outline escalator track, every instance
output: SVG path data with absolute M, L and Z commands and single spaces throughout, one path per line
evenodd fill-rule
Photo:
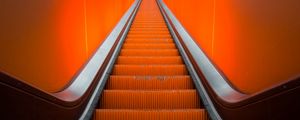
M 200 101 L 199 95 L 196 90 L 192 80 L 171 35 L 155 0 L 143 0 L 128 33 L 124 43 L 114 66 L 111 74 L 102 93 L 98 107 L 94 113 L 94 119 L 97 120 L 134 119 L 138 120 L 143 119 L 171 119 L 175 120 L 190 119 L 204 120 L 208 119 L 207 113 Z

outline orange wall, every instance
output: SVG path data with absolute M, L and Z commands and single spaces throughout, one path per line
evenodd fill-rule
M 164 0 L 168 6 L 198 44 L 213 61 L 236 87 L 242 91 L 248 93 L 253 93 L 287 80 L 300 74 L 300 21 L 299 8 L 300 0 L 284 0 L 280 1 L 266 0 L 248 0 L 244 1 L 230 0 L 180 0 L 176 1 L 172 0 Z
M 103 41 L 133 2 L 135 0 L 6 0 L 0 2 L 0 22 L 1 26 L 0 41 L 0 70 L 9 74 L 23 81 L 49 92 L 53 92 L 61 90 L 76 74 L 88 59 Z

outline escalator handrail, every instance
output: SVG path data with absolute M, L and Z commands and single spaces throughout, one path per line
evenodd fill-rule
M 168 10 L 168 9 L 161 0 L 157 0 L 157 3 L 164 18 L 166 22 L 172 36 L 181 55 L 184 61 L 192 79 L 195 85 L 199 95 L 203 103 L 203 104 L 207 111 L 209 115 L 212 120 L 222 120 L 222 119 L 215 108 L 212 101 L 208 95 L 207 91 L 205 90 L 203 85 L 192 64 L 187 53 L 184 49 L 184 46 L 180 42 L 179 38 L 180 39 L 177 34 L 177 32 L 172 24 L 173 21 L 170 21 L 169 16 L 168 14 L 167 16 L 166 10 Z
M 85 93 L 95 77 L 96 77 L 97 73 L 104 64 L 105 62 L 106 57 L 110 54 L 111 50 L 116 42 L 118 42 L 119 36 L 120 35 L 121 35 L 123 31 L 124 33 L 123 28 L 126 28 L 127 24 L 127 20 L 128 22 L 132 16 L 131 16 L 139 2 L 140 1 L 136 0 L 134 3 L 125 14 L 121 19 L 120 21 L 112 31 L 111 33 L 106 39 L 86 65 L 80 73 L 75 79 L 69 87 L 62 91 L 54 94 L 54 96 L 55 96 L 65 101 L 72 101 L 76 100 Z M 64 96 L 67 94 L 69 96 Z
M 177 30 L 177 34 L 181 37 L 181 40 L 184 44 L 192 56 L 196 63 L 196 64 L 200 69 L 202 73 L 207 80 L 209 84 L 213 86 L 213 89 L 216 94 L 227 102 L 232 103 L 237 102 L 238 99 L 245 99 L 247 95 L 240 92 L 234 89 L 225 79 L 219 72 L 206 55 L 197 44 L 180 23 L 169 9 L 163 2 L 164 1 L 160 1 L 161 4 L 165 12 L 172 23 L 173 27 Z M 229 97 L 231 96 L 236 96 L 234 97 Z
M 18 79 L 13 77 L 10 74 L 3 71 L 0 72 L 0 85 L 13 90 L 14 91 L 20 91 L 21 94 L 27 94 L 23 96 L 35 96 L 30 98 L 34 101 L 37 99 L 44 101 L 50 105 L 56 106 L 60 108 L 69 109 L 73 109 L 74 107 L 78 107 L 78 105 L 83 105 L 87 104 L 86 101 L 90 103 L 89 99 L 94 93 L 94 91 L 99 84 L 105 84 L 103 77 L 110 71 L 105 69 L 108 67 L 116 48 L 122 41 L 121 39 L 125 39 L 123 36 L 127 34 L 128 29 L 126 30 L 131 23 L 142 0 L 135 0 L 112 31 L 107 37 L 99 48 L 95 52 L 78 74 L 70 83 L 66 88 L 61 91 L 55 93 L 51 93 L 38 88 Z M 10 107 L 14 107 L 13 103 Z M 11 99 L 17 99 L 16 97 Z M 26 99 L 24 98 L 18 98 L 21 99 Z M 31 114 L 36 114 L 35 112 Z
M 108 65 L 104 71 L 104 72 L 100 80 L 91 96 L 83 113 L 80 118 L 80 120 L 91 120 L 89 119 L 93 117 L 92 116 L 100 98 L 100 96 L 102 92 L 111 73 L 115 62 L 120 53 L 122 46 L 124 43 L 124 41 L 127 36 L 129 30 L 133 21 L 138 10 L 142 0 L 137 0 L 137 5 L 133 11 L 132 11 L 131 15 L 127 21 L 126 25 L 124 26 L 122 31 L 120 35 L 118 36 L 121 38 L 118 38 L 119 40 L 116 45 L 114 50 L 108 62 Z
M 201 49 L 177 19 L 165 4 L 162 0 L 157 0 L 160 6 L 163 13 L 166 17 L 165 18 L 169 24 L 169 28 L 175 30 L 175 37 L 178 37 L 179 44 L 181 44 L 184 50 L 187 54 L 188 58 L 195 69 L 195 71 L 200 79 L 195 83 L 197 88 L 197 83 L 202 88 L 204 87 L 208 93 L 208 96 L 203 97 L 211 97 L 206 99 L 213 101 L 214 105 L 212 104 L 209 106 L 213 107 L 217 104 L 222 106 L 226 109 L 237 109 L 250 104 L 269 99 L 273 96 L 279 95 L 280 93 L 284 93 L 291 90 L 298 89 L 300 85 L 300 78 L 299 76 L 275 85 L 264 90 L 256 93 L 250 94 L 246 94 L 239 91 L 234 88 L 228 81 L 224 76 L 211 61 L 207 56 Z

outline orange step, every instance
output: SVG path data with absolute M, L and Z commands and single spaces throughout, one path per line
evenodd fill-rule
M 153 43 L 151 44 L 156 43 L 174 43 L 172 39 L 165 39 L 167 38 L 163 39 L 159 38 L 161 39 L 127 39 L 126 38 L 125 43 L 136 43 L 136 44 L 140 43 L 144 44 L 145 43 Z
M 184 65 L 115 65 L 113 69 L 113 70 L 112 74 L 115 75 L 186 75 L 188 74 L 187 70 Z
M 148 20 L 136 19 L 135 20 L 132 24 L 133 25 L 147 25 L 151 24 L 156 25 L 162 25 L 166 26 L 166 23 L 162 20 L 159 18 L 158 19 L 154 19 L 150 20 L 148 18 Z
M 167 35 L 171 34 L 167 31 L 130 31 L 127 33 L 131 35 L 132 33 L 132 35 L 137 34 L 152 34 L 163 35 Z
M 142 64 L 163 64 L 167 65 L 174 64 L 183 64 L 183 62 L 180 56 L 173 56 L 165 57 L 149 56 L 144 56 L 146 57 L 142 56 L 143 57 L 135 56 L 122 56 L 118 57 L 118 58 L 116 62 L 116 64 L 131 64 L 135 65 Z
M 189 89 L 194 89 L 193 83 L 190 77 L 190 76 L 144 76 L 122 76 L 112 75 L 107 82 L 106 89 L 125 90 L 160 90 L 165 89 L 165 90 Z
M 145 23 L 134 23 L 130 26 L 132 27 L 137 26 L 142 26 L 146 25 L 157 26 L 166 27 L 167 25 L 166 24 L 161 22 L 162 23 L 154 23 L 149 22 Z
M 131 25 L 133 26 L 134 25 L 151 25 L 149 24 L 154 25 L 166 26 L 166 23 L 162 22 L 156 23 L 146 22 L 140 23 L 142 22 L 135 22 Z
M 138 50 L 132 49 L 123 49 L 122 51 L 121 49 L 120 56 L 178 56 L 179 54 L 178 50 L 176 49 L 165 49 L 157 50 L 141 49 L 136 49 Z
M 154 27 L 133 27 L 129 29 L 131 30 L 164 30 L 168 31 L 168 27 L 158 27 L 152 26 Z
M 176 47 L 174 43 L 170 43 L 156 44 L 150 44 L 152 43 L 148 44 L 150 43 L 146 44 L 139 44 L 129 43 L 125 43 L 122 48 L 125 49 L 175 49 Z
M 138 35 L 143 34 L 148 35 L 146 34 L 154 35 L 152 34 L 159 35 L 170 35 L 170 33 L 169 32 L 161 31 L 149 31 L 141 32 L 135 31 L 131 31 L 127 33 L 129 34 L 127 35 Z
M 129 34 L 128 33 L 127 38 L 133 38 L 131 39 L 138 38 L 171 38 L 171 35 L 167 34 L 167 35 L 151 34 L 141 34 L 135 35 Z
M 133 26 L 129 29 L 145 29 L 152 28 L 161 29 L 165 29 L 169 27 L 166 26 L 158 26 L 154 25 L 156 26 L 152 25 L 151 27 L 149 26 L 144 26 L 141 25 L 137 26 Z
M 197 90 L 162 90 L 158 91 L 132 90 L 104 90 L 101 97 L 100 103 L 100 107 L 104 109 L 187 109 L 200 108 L 200 100 L 196 91 Z
M 153 25 L 166 26 L 166 22 L 165 24 L 164 22 L 160 20 L 158 21 L 142 21 L 136 22 L 138 21 L 134 22 L 133 22 L 132 26 L 137 25 Z
M 201 109 L 186 109 L 166 110 L 139 110 L 119 109 L 120 110 L 113 109 L 99 109 L 95 111 L 94 120 L 208 120 L 207 113 L 205 110 Z
M 136 27 L 142 27 L 140 26 L 145 27 L 166 27 L 168 26 L 164 23 L 134 23 L 130 26 L 131 28 Z

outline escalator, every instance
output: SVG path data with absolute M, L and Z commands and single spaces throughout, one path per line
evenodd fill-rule
M 192 80 L 176 46 L 155 0 L 143 0 L 128 33 L 118 57 L 104 89 L 101 95 L 100 101 L 94 113 L 94 120 L 125 119 L 175 119 L 191 119 L 204 120 L 208 119 L 208 115 L 201 102 Z
M 39 86 L 31 84 L 21 77 L 16 77 L 22 74 L 14 74 L 0 70 L 0 92 L 1 96 L 0 109 L 1 119 L 8 120 L 88 120 L 92 119 L 99 120 L 116 120 L 120 119 L 143 120 L 190 120 L 194 119 L 201 120 L 289 120 L 299 119 L 300 103 L 300 76 L 296 76 L 258 92 L 251 94 L 242 92 L 234 86 L 222 71 L 206 54 L 172 12 L 179 12 L 170 10 L 163 0 L 129 0 L 133 2 L 100 46 L 91 55 L 78 71 L 73 76 L 64 87 L 55 92 L 48 91 Z M 75 17 L 75 22 L 67 26 L 74 25 L 83 20 L 87 23 L 83 27 L 81 23 L 76 31 L 70 31 L 67 35 L 61 34 L 61 26 L 49 31 L 48 26 L 44 29 L 46 33 L 58 32 L 60 34 L 50 34 L 50 38 L 62 35 L 66 38 L 68 37 L 75 38 L 77 33 L 87 36 L 92 28 L 85 26 L 98 26 L 90 19 L 102 17 L 94 7 L 98 6 L 89 6 L 94 2 L 90 2 L 83 6 L 87 9 L 82 9 L 75 4 L 61 6 L 57 13 L 63 13 L 70 8 Z M 7 20 L 12 22 L 7 25 L 16 24 L 16 29 L 6 29 L 24 34 L 23 30 L 18 30 L 18 25 L 28 26 L 26 22 L 19 24 L 19 20 L 13 19 L 39 15 L 30 10 L 22 14 L 12 14 Z M 65 60 L 76 60 L 81 54 L 83 49 L 72 49 L 72 53 L 78 51 L 78 57 L 72 56 L 56 61 L 57 56 L 45 61 L 26 64 L 30 66 L 41 65 L 54 62 L 63 62 L 56 65 L 64 64 Z M 48 5 L 46 1 L 40 4 L 31 2 L 23 6 L 16 5 L 14 1 L 5 3 L 6 14 L 11 15 L 11 9 L 23 9 L 29 6 L 36 8 L 41 5 Z M 41 74 L 33 72 L 35 68 L 25 68 L 33 73 L 27 77 L 45 78 L 49 81 L 54 76 L 53 83 L 61 83 L 55 78 L 66 74 L 66 68 L 61 69 L 64 73 L 53 76 L 49 72 L 50 78 Z M 37 41 L 40 37 L 44 38 L 48 36 L 36 34 L 20 35 L 21 41 L 25 38 L 34 37 L 33 41 Z M 24 68 L 23 64 L 21 59 L 7 62 L 16 63 L 17 67 Z M 99 1 L 108 7 L 126 9 L 121 6 L 115 6 L 103 1 Z M 88 40 L 77 38 L 74 44 L 82 40 L 86 42 L 85 50 L 87 50 Z M 44 81 L 35 81 L 43 85 L 54 86 L 58 84 L 49 84 Z M 112 18 L 116 18 L 117 13 L 105 19 L 103 25 Z M 79 11 L 88 15 L 75 16 Z M 187 9 L 178 2 L 179 9 Z M 7 55 L 7 50 L 3 50 L 7 58 L 15 58 Z M 179 11 L 190 17 L 191 13 Z M 41 27 L 33 28 L 29 30 L 37 31 Z M 65 42 L 59 42 L 55 45 L 61 46 Z M 29 44 L 23 48 L 33 48 Z M 103 9 L 106 16 L 115 10 L 108 13 Z M 49 19 L 48 23 L 57 23 Z M 48 10 L 39 12 L 47 14 Z M 38 53 L 48 54 L 42 50 Z M 23 56 L 20 52 L 16 58 Z M 64 50 L 60 55 L 66 55 Z M 59 2 L 52 5 L 60 4 L 65 2 Z M 222 28 L 217 31 L 223 33 Z M 32 45 L 40 47 L 38 43 Z M 294 4 L 292 2 L 283 5 Z M 90 14 L 93 10 L 96 14 Z M 69 21 L 63 17 L 63 21 Z M 8 67 L 16 67 L 8 64 Z M 18 47 L 18 44 L 11 44 Z M 20 69 L 20 72 L 27 72 Z M 290 30 L 290 26 L 285 26 Z M 61 47 L 65 50 L 69 48 Z M 239 21 L 230 21 L 234 23 Z M 12 52 L 9 48 L 8 52 Z
M 175 7 L 178 7 L 184 11 L 171 10 L 173 2 L 169 2 L 170 7 L 162 0 L 129 0 L 127 6 L 129 7 L 112 30 L 98 48 L 94 50 L 86 61 L 83 53 L 93 39 L 82 39 L 94 33 L 93 27 L 104 25 L 108 30 L 114 22 L 105 20 L 117 20 L 120 11 L 127 8 L 121 6 L 102 1 L 89 2 L 83 6 L 80 1 L 72 5 L 68 4 L 64 5 L 65 1 L 55 3 L 50 5 L 60 5 L 59 9 L 44 9 L 44 5 L 48 6 L 48 1 L 37 4 L 33 1 L 21 7 L 14 2 L 3 2 L 4 15 L 9 15 L 5 21 L 3 30 L 9 30 L 4 40 L 12 39 L 11 34 L 18 33 L 18 42 L 34 37 L 27 43 L 32 43 L 17 49 L 5 49 L 11 46 L 21 46 L 15 42 L 3 45 L 9 45 L 2 51 L 6 53 L 2 57 L 8 60 L 7 64 L 2 62 L 2 65 L 13 68 L 19 68 L 20 74 L 14 74 L 4 70 L 0 69 L 0 93 L 1 97 L 0 106 L 1 119 L 8 120 L 88 120 L 92 119 L 99 120 L 116 120 L 120 119 L 143 120 L 190 120 L 194 119 L 201 120 L 290 120 L 299 119 L 300 103 L 300 75 L 294 76 L 261 91 L 253 93 L 242 93 L 232 82 L 218 67 L 190 34 L 172 12 L 180 13 L 177 17 L 191 19 L 193 14 L 182 9 L 194 10 L 198 3 L 194 1 L 189 1 L 192 8 L 184 7 L 183 2 L 174 1 Z M 39 39 L 48 38 L 58 38 L 54 52 L 46 61 L 40 60 L 40 54 L 26 60 L 23 54 L 15 51 L 29 48 L 33 50 L 42 50 L 38 52 L 47 56 L 49 50 L 40 46 L 45 44 L 35 44 Z M 224 9 L 219 6 L 216 10 L 218 19 L 206 18 L 214 21 L 219 28 L 216 36 L 226 32 L 228 25 L 222 25 L 222 16 L 235 11 L 217 12 Z M 25 67 L 29 66 L 40 66 L 50 62 L 56 65 L 56 69 L 62 67 L 63 73 L 55 75 L 50 71 L 45 75 L 33 71 L 41 69 L 46 70 L 50 68 L 46 66 L 40 67 Z M 49 13 L 49 11 L 56 11 L 54 16 L 50 17 L 58 20 L 50 19 L 39 23 L 39 27 L 30 27 L 31 24 L 41 19 L 36 16 Z M 70 40 L 65 38 L 76 38 L 78 32 L 80 37 L 71 44 L 72 50 L 66 50 L 70 47 L 63 44 Z M 19 25 L 23 28 L 29 27 L 31 32 L 43 29 L 42 34 L 27 34 L 27 29 L 19 29 Z M 56 82 L 62 85 L 58 90 L 49 91 L 42 86 L 57 86 Z M 82 66 L 75 74 L 66 69 L 65 65 L 73 67 Z M 110 9 L 95 9 L 94 2 L 111 7 Z M 56 78 L 72 74 L 72 79 L 61 82 Z M 60 29 L 67 26 L 60 24 L 70 21 L 66 18 L 74 18 L 70 28 Z M 17 13 L 13 10 L 25 10 L 29 7 L 38 10 L 38 14 L 32 10 Z M 44 27 L 44 23 L 57 23 L 57 27 Z M 219 42 L 218 50 L 222 50 L 228 43 Z M 20 61 L 32 60 L 38 58 L 38 63 L 32 62 L 24 64 Z M 63 64 L 69 60 L 76 60 L 77 65 Z M 205 11 L 198 15 L 211 16 L 212 12 Z M 237 31 L 228 31 L 236 36 L 243 35 Z M 279 2 L 286 7 L 294 2 Z M 96 22 L 101 17 L 106 17 L 100 25 Z M 228 19 L 227 23 L 241 22 L 234 19 Z M 284 30 L 296 30 L 291 26 L 287 25 Z M 61 59 L 57 56 L 65 55 L 70 52 L 75 54 L 68 55 Z M 24 75 L 30 78 L 38 78 L 42 81 L 20 77 Z M 27 81 L 34 81 L 40 85 L 34 85 Z M 282 53 L 282 48 L 272 52 Z M 116 8 L 119 12 L 107 11 Z M 256 66 L 255 62 L 249 61 L 249 64 Z M 284 16 L 288 19 L 295 19 L 291 16 Z M 273 41 L 270 37 L 266 37 L 267 41 Z M 15 25 L 11 28 L 5 28 L 5 26 Z M 72 13 L 69 17 L 60 17 Z M 26 18 L 34 16 L 32 21 Z M 278 26 L 273 26 L 278 30 L 282 28 Z M 75 27 L 76 31 L 67 31 Z M 271 58 L 263 62 L 272 62 Z M 50 79 L 55 84 L 48 84 Z M 19 23 L 25 18 L 27 22 Z M 270 70 L 264 72 L 275 72 L 271 68 Z M 234 74 L 239 74 L 239 71 L 233 71 Z M 10 56 L 9 52 L 17 53 Z M 289 9 L 295 12 L 299 9 Z M 79 16 L 75 13 L 85 13 Z M 97 31 L 107 33 L 97 28 Z M 207 8 L 213 7 L 211 3 Z M 20 73 L 33 73 L 23 75 Z M 289 71 L 293 68 L 282 70 Z M 111 25 L 106 26 L 107 21 Z M 77 43 L 85 43 L 85 44 L 77 45 Z M 249 84 L 248 87 L 256 87 Z M 16 60 L 11 58 L 22 58 Z M 106 16 L 112 13 L 111 17 Z M 207 27 L 206 24 L 200 27 Z M 258 3 L 254 1 L 253 5 Z M 291 60 L 284 57 L 285 60 Z M 63 39 L 65 42 L 59 41 Z M 246 51 L 238 51 L 241 53 Z

